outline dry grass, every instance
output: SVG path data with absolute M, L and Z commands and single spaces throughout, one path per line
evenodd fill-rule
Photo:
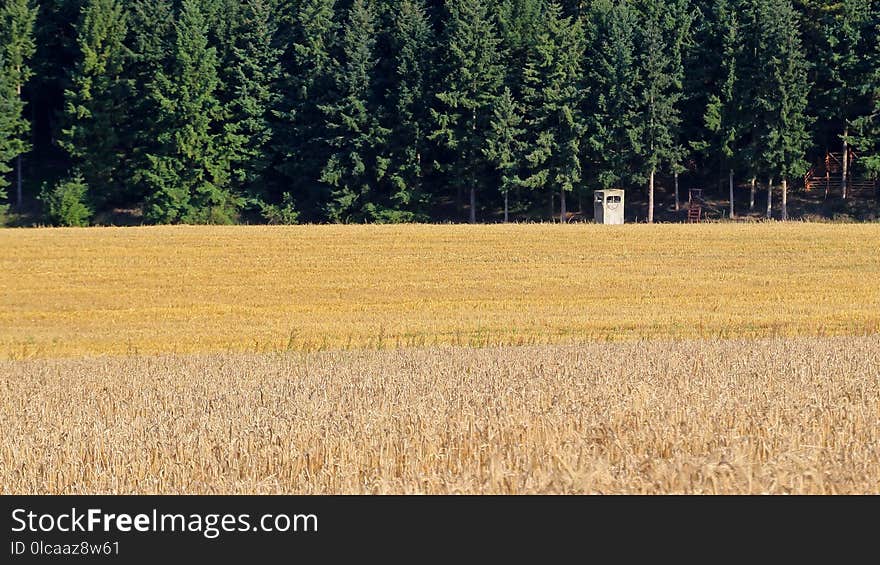
M 626 226 L 619 228 L 586 225 L 426 226 L 180 227 L 105 229 L 0 230 L 0 358 L 222 351 L 309 350 L 374 347 L 428 347 L 439 344 L 506 345 L 661 338 L 696 338 L 866 334 L 880 330 L 880 225 L 763 224 L 757 225 Z
M 487 349 L 437 348 L 430 350 L 143 357 L 102 359 L 0 362 L 2 397 L 0 459 L 0 493 L 582 493 L 873 493 L 880 489 L 880 337 L 776 339 L 755 341 L 657 342 Z

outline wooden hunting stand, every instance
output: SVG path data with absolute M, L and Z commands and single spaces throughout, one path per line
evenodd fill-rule
M 702 194 L 702 189 L 690 189 L 689 192 L 688 219 L 688 223 L 700 223 L 702 218 L 702 209 L 704 204 L 704 200 Z
M 804 177 L 805 190 L 810 191 L 818 189 L 823 189 L 826 200 L 831 193 L 836 193 L 842 196 L 869 197 L 877 194 L 878 184 L 875 179 L 866 178 L 858 174 L 854 166 L 857 162 L 859 156 L 854 150 L 850 149 L 845 162 L 842 152 L 835 153 L 827 152 L 824 158 L 812 166 Z M 846 191 L 844 194 L 844 165 L 846 172 Z

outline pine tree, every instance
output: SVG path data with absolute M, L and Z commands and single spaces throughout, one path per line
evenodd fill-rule
M 634 43 L 636 26 L 635 14 L 628 2 L 598 1 L 589 15 L 593 29 L 590 35 L 598 39 L 591 47 L 586 59 L 592 63 L 588 66 L 589 101 L 587 105 L 588 127 L 589 159 L 594 163 L 597 183 L 603 188 L 628 184 L 635 179 L 636 156 L 641 147 L 641 134 L 637 122 L 637 102 L 634 87 L 642 81 L 637 63 Z
M 734 169 L 739 148 L 740 123 L 743 118 L 741 111 L 739 64 L 741 57 L 742 38 L 737 7 L 734 0 L 715 0 L 713 18 L 717 25 L 715 29 L 720 36 L 719 68 L 720 72 L 717 83 L 709 94 L 704 115 L 704 126 L 708 139 L 694 145 L 699 149 L 717 152 L 721 169 L 727 168 L 729 175 L 729 196 L 730 216 L 735 217 L 734 196 Z
M 401 220 L 422 218 L 427 196 L 423 186 L 426 165 L 425 157 L 428 152 L 427 137 L 430 127 L 429 118 L 431 74 L 430 66 L 434 52 L 434 33 L 422 0 L 400 0 L 396 7 L 391 34 L 392 51 L 394 60 L 393 81 L 390 91 L 389 143 L 391 164 L 388 179 L 390 183 L 391 204 Z
M 533 46 L 537 38 L 538 33 L 542 26 L 543 8 L 546 0 L 501 0 L 497 8 L 499 34 L 504 55 L 504 64 L 506 71 L 506 85 L 511 88 L 513 96 L 518 99 L 521 95 L 521 89 L 523 78 L 523 71 L 525 67 L 529 51 Z
M 430 137 L 441 145 L 448 153 L 449 158 L 444 168 L 449 175 L 450 183 L 457 188 L 459 209 L 463 190 L 468 189 L 470 196 L 470 222 L 475 224 L 477 216 L 477 193 L 485 183 L 485 171 L 489 166 L 483 150 L 487 147 L 486 136 L 496 97 L 503 81 L 503 69 L 500 63 L 499 40 L 486 3 L 481 0 L 447 0 L 449 19 L 447 23 L 443 64 L 445 72 L 440 82 L 442 86 L 436 96 L 440 104 L 432 113 L 435 123 L 435 129 Z
M 270 0 L 250 0 L 241 7 L 239 22 L 232 33 L 231 59 L 227 74 L 226 88 L 230 99 L 226 104 L 226 116 L 221 147 L 230 166 L 232 188 L 234 192 L 255 197 L 265 194 L 265 173 L 272 162 L 270 147 L 272 139 L 271 113 L 279 101 L 278 83 L 281 74 L 280 63 L 281 52 L 274 44 L 277 29 Z
M 826 57 L 822 59 L 820 68 L 830 84 L 824 92 L 823 118 L 836 124 L 842 147 L 842 153 L 845 157 L 850 152 L 851 141 L 850 137 L 854 122 L 870 111 L 869 100 L 867 96 L 868 86 L 871 82 L 871 70 L 865 53 L 870 49 L 870 41 L 874 36 L 871 28 L 870 3 L 863 0 L 843 0 L 836 5 L 836 10 L 829 14 L 822 29 L 827 48 Z M 847 199 L 847 189 L 849 158 L 843 158 L 842 162 L 841 181 L 841 197 Z
M 23 184 L 22 155 L 32 149 L 29 141 L 30 125 L 24 114 L 23 90 L 33 76 L 31 61 L 36 49 L 34 34 L 37 11 L 36 5 L 30 0 L 5 0 L 0 10 L 0 56 L 5 60 L 1 71 L 5 74 L 3 81 L 15 94 L 14 99 L 7 92 L 2 102 L 5 107 L 6 146 L 3 151 L 2 159 L 15 159 L 17 175 L 16 182 L 16 205 L 21 207 L 23 199 Z
M 677 132 L 681 122 L 679 103 L 682 97 L 683 82 L 682 46 L 688 34 L 692 20 L 688 12 L 686 0 L 665 1 L 659 0 L 641 0 L 640 34 L 641 54 L 640 58 L 641 76 L 636 130 L 644 137 L 637 152 L 643 159 L 648 186 L 648 222 L 652 224 L 654 216 L 655 173 L 672 160 L 676 151 Z
M 504 223 L 509 222 L 509 197 L 511 192 L 519 188 L 523 184 L 519 174 L 523 166 L 523 143 L 522 138 L 526 130 L 521 127 L 522 121 L 521 111 L 516 102 L 509 87 L 505 87 L 501 95 L 497 98 L 491 123 L 491 133 L 487 141 L 487 146 L 485 150 L 486 157 L 492 162 L 500 176 L 500 189 L 503 196 L 504 206 Z
M 321 172 L 321 180 L 333 188 L 326 215 L 333 221 L 342 222 L 385 219 L 384 211 L 376 196 L 377 185 L 387 172 L 388 162 L 382 151 L 389 131 L 381 126 L 374 100 L 373 75 L 377 61 L 375 53 L 376 43 L 375 13 L 366 0 L 354 0 L 342 36 L 343 61 L 339 64 L 336 76 L 336 90 L 340 98 L 320 107 L 326 116 L 327 144 L 333 151 Z
M 229 223 L 242 202 L 227 190 L 228 182 L 227 164 L 219 157 L 213 133 L 220 110 L 215 94 L 218 84 L 216 51 L 208 45 L 206 23 L 196 0 L 183 0 L 180 14 L 176 23 L 176 41 L 171 75 L 161 72 L 157 75 L 153 93 L 159 108 L 159 130 L 160 154 L 149 155 L 151 167 L 146 176 L 152 190 L 147 202 L 146 218 L 158 222 Z
M 584 131 L 583 120 L 580 113 L 583 97 L 580 81 L 584 47 L 583 29 L 579 20 L 563 17 L 560 5 L 554 1 L 547 6 L 543 18 L 543 27 L 529 52 L 525 72 L 524 97 L 531 150 L 526 156 L 529 166 L 529 175 L 524 181 L 525 185 L 536 190 L 548 189 L 560 195 L 560 222 L 566 222 L 566 194 L 573 191 L 581 181 L 580 140 Z
M 127 31 L 126 17 L 122 4 L 116 0 L 89 0 L 84 9 L 78 28 L 78 41 L 80 57 L 70 77 L 71 86 L 65 93 L 65 120 L 68 126 L 64 131 L 60 145 L 70 155 L 74 168 L 80 172 L 89 191 L 90 200 L 99 208 L 111 205 L 123 205 L 128 199 L 122 169 L 130 142 L 127 138 L 128 132 L 127 114 L 129 98 L 129 86 L 123 74 L 127 63 L 127 55 L 124 43 Z
M 862 93 L 868 100 L 868 110 L 862 115 L 855 119 L 853 124 L 856 136 L 852 143 L 865 154 L 863 162 L 869 173 L 876 179 L 880 178 L 880 2 L 875 2 L 871 4 L 870 20 L 873 31 L 868 37 L 873 37 L 872 41 L 866 42 L 865 51 L 867 62 L 869 80 L 862 84 Z
M 7 198 L 8 198 L 7 189 L 10 183 L 6 176 L 14 169 L 9 164 L 17 157 L 20 140 L 15 139 L 14 132 L 21 113 L 19 106 L 21 101 L 14 87 L 9 80 L 9 74 L 6 68 L 5 53 L 0 52 L 0 222 L 8 209 Z
M 321 172 L 326 164 L 328 148 L 323 142 L 325 116 L 320 107 L 333 99 L 335 90 L 333 53 L 337 42 L 337 25 L 333 19 L 335 0 L 303 0 L 293 6 L 291 29 L 283 34 L 291 41 L 282 60 L 288 61 L 282 84 L 282 99 L 276 112 L 274 144 L 279 158 L 276 166 L 283 177 L 284 184 L 296 187 L 295 197 L 304 209 L 303 219 L 307 221 L 323 220 L 329 195 L 328 185 L 320 181 Z
M 805 174 L 807 167 L 804 157 L 811 142 L 807 128 L 812 121 L 806 114 L 810 88 L 807 73 L 807 63 L 801 46 L 798 17 L 789 0 L 768 0 L 761 15 L 762 33 L 768 39 L 767 50 L 761 60 L 766 63 L 765 70 L 766 79 L 762 85 L 758 101 L 764 110 L 768 126 L 762 139 L 763 159 L 772 175 L 781 180 L 782 194 L 782 220 L 788 220 L 787 201 L 788 180 Z M 768 218 L 772 211 L 772 185 L 768 190 Z
M 143 202 L 151 189 L 146 176 L 152 167 L 148 155 L 157 155 L 162 152 L 159 144 L 160 126 L 155 117 L 161 113 L 158 102 L 153 93 L 157 77 L 161 74 L 168 76 L 171 72 L 171 56 L 175 43 L 174 11 L 170 0 L 135 0 L 128 4 L 129 37 L 128 41 L 130 62 L 126 69 L 126 76 L 130 87 L 129 112 L 129 124 L 132 147 L 128 157 L 129 171 L 125 177 L 133 203 Z

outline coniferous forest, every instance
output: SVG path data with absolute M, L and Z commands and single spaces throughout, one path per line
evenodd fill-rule
M 649 222 L 656 208 L 687 197 L 686 187 L 700 187 L 720 197 L 746 192 L 747 211 L 775 205 L 773 217 L 788 218 L 788 191 L 803 191 L 807 172 L 830 153 L 844 155 L 840 181 L 826 198 L 846 200 L 848 179 L 876 179 L 880 173 L 880 0 L 4 0 L 0 9 L 0 202 L 5 216 L 61 225 L 106 223 L 122 212 L 147 223 L 261 223 L 460 221 L 482 222 L 559 217 L 590 205 L 594 189 L 624 187 L 629 199 L 644 199 Z

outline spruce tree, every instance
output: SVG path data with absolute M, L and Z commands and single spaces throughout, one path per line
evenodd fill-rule
M 323 141 L 325 137 L 325 114 L 319 107 L 333 100 L 335 87 L 333 54 L 337 41 L 337 25 L 334 19 L 335 0 L 303 0 L 292 6 L 291 29 L 283 34 L 290 39 L 283 58 L 286 63 L 282 85 L 282 99 L 275 113 L 274 142 L 278 156 L 276 166 L 283 179 L 282 183 L 296 188 L 294 196 L 304 209 L 303 220 L 316 221 L 324 219 L 329 194 L 328 185 L 320 181 L 321 173 L 327 161 L 326 156 L 329 149 Z
M 738 144 L 740 124 L 744 117 L 741 112 L 741 103 L 740 90 L 741 84 L 739 64 L 742 57 L 741 49 L 742 41 L 738 12 L 735 0 L 716 0 L 713 7 L 713 19 L 717 24 L 714 29 L 720 35 L 719 74 L 716 84 L 712 85 L 704 114 L 704 126 L 707 138 L 694 145 L 699 149 L 716 152 L 722 170 L 727 167 L 728 172 L 730 217 L 735 217 L 734 196 L 734 169 L 739 149 Z
M 277 29 L 274 14 L 270 0 L 251 0 L 241 6 L 238 23 L 232 33 L 231 58 L 230 65 L 226 72 L 227 80 L 226 88 L 229 99 L 225 106 L 225 116 L 223 136 L 221 147 L 225 160 L 229 162 L 232 190 L 237 193 L 257 197 L 265 195 L 265 173 L 272 162 L 271 149 L 272 134 L 271 114 L 279 101 L 280 58 L 281 52 L 274 44 Z
M 869 52 L 874 35 L 872 27 L 870 2 L 863 0 L 843 0 L 834 5 L 835 10 L 830 12 L 822 29 L 827 49 L 819 65 L 830 85 L 823 92 L 822 117 L 835 124 L 842 147 L 841 153 L 845 156 L 850 152 L 852 125 L 869 112 L 868 87 L 872 80 L 869 58 L 864 55 Z M 849 159 L 845 157 L 842 161 L 841 182 L 841 197 L 846 200 L 848 192 L 848 173 Z
M 342 222 L 385 219 L 384 210 L 376 194 L 377 185 L 387 172 L 388 162 L 382 152 L 389 131 L 381 126 L 373 88 L 373 75 L 377 62 L 375 51 L 376 37 L 376 15 L 367 0 L 354 0 L 342 36 L 343 61 L 338 65 L 335 80 L 338 99 L 320 107 L 326 117 L 327 145 L 332 151 L 321 173 L 321 180 L 332 187 L 326 215 L 333 221 Z
M 409 220 L 423 218 L 427 196 L 424 186 L 428 149 L 427 138 L 430 126 L 430 108 L 431 67 L 435 39 L 432 27 L 422 0 L 401 0 L 396 6 L 391 33 L 391 43 L 394 62 L 392 87 L 389 94 L 391 111 L 387 120 L 390 131 L 389 144 L 391 164 L 388 178 L 390 185 L 390 201 L 399 218 Z
M 228 181 L 227 165 L 220 157 L 215 141 L 214 131 L 220 110 L 215 94 L 218 84 L 216 50 L 208 45 L 206 23 L 196 0 L 184 0 L 175 26 L 176 34 L 174 57 L 170 74 L 161 72 L 157 75 L 153 91 L 159 111 L 158 115 L 160 152 L 149 156 L 151 166 L 146 176 L 152 190 L 147 202 L 145 214 L 148 219 L 158 222 L 231 223 L 240 204 L 240 199 L 227 191 Z
M 7 177 L 12 170 L 11 163 L 17 156 L 20 143 L 14 136 L 15 127 L 21 113 L 19 106 L 21 101 L 15 89 L 9 79 L 5 61 L 5 53 L 0 52 L 0 222 L 8 209 L 7 199 L 8 199 L 7 189 L 10 183 Z
M 682 46 L 688 34 L 692 20 L 686 0 L 665 1 L 661 0 L 642 0 L 640 4 L 641 12 L 639 37 L 641 50 L 640 62 L 641 74 L 639 86 L 639 108 L 635 130 L 643 136 L 637 147 L 637 152 L 642 159 L 648 186 L 648 222 L 652 224 L 654 217 L 655 176 L 662 166 L 672 160 L 676 152 L 677 133 L 681 120 L 679 103 L 682 97 L 683 79 Z
M 811 142 L 807 128 L 812 121 L 806 114 L 810 89 L 807 73 L 808 64 L 805 59 L 801 44 L 798 17 L 789 0 L 768 0 L 761 17 L 763 35 L 768 38 L 767 51 L 762 61 L 766 61 L 766 79 L 762 87 L 759 100 L 767 117 L 767 129 L 764 133 L 762 145 L 764 149 L 763 159 L 772 174 L 781 181 L 782 195 L 781 219 L 788 220 L 787 199 L 788 180 L 804 175 L 807 168 L 805 154 Z M 768 191 L 768 218 L 771 213 L 772 187 Z
M 522 123 L 521 111 L 509 87 L 505 87 L 501 95 L 497 98 L 490 127 L 491 131 L 485 151 L 486 156 L 493 164 L 500 176 L 500 189 L 504 201 L 503 218 L 506 224 L 509 220 L 509 197 L 511 192 L 519 188 L 523 184 L 519 174 L 523 166 L 524 157 L 523 152 L 524 144 L 522 138 L 525 132 Z
M 132 145 L 128 160 L 130 164 L 126 180 L 133 203 L 142 203 L 150 191 L 146 174 L 152 169 L 148 155 L 158 155 L 162 151 L 159 144 L 160 126 L 156 118 L 161 111 L 154 93 L 156 78 L 161 74 L 167 75 L 171 73 L 171 57 L 175 43 L 174 11 L 170 0 L 135 0 L 128 4 L 129 37 L 128 41 L 130 62 L 126 69 L 126 75 L 130 87 L 129 112 L 129 125 Z
M 36 49 L 34 33 L 37 14 L 37 7 L 32 0 L 5 0 L 0 10 L 0 56 L 5 61 L 2 68 L 4 84 L 14 93 L 14 97 L 7 91 L 2 102 L 5 107 L 5 126 L 6 145 L 0 158 L 14 160 L 16 172 L 16 205 L 21 207 L 23 199 L 23 172 L 22 155 L 32 148 L 29 140 L 30 124 L 24 114 L 23 90 L 33 76 L 31 61 Z
M 634 11 L 628 2 L 599 1 L 594 4 L 589 16 L 593 30 L 590 34 L 598 40 L 591 44 L 587 59 L 590 63 L 588 67 L 589 103 L 587 103 L 589 159 L 594 165 L 596 181 L 602 189 L 628 184 L 634 180 L 637 156 L 642 136 L 636 120 L 638 111 L 635 87 L 642 80 L 635 53 L 635 32 L 637 24 Z
M 482 0 L 447 0 L 448 20 L 446 29 L 443 62 L 445 72 L 440 82 L 440 90 L 436 95 L 439 105 L 431 111 L 436 126 L 430 137 L 448 152 L 448 158 L 443 167 L 449 181 L 457 190 L 457 200 L 460 211 L 462 191 L 467 190 L 470 195 L 469 218 L 475 224 L 477 216 L 477 194 L 485 185 L 485 172 L 490 166 L 484 153 L 488 128 L 497 95 L 503 80 L 503 68 L 500 63 L 499 40 L 486 2 Z
M 84 9 L 77 31 L 80 57 L 70 77 L 70 87 L 65 93 L 65 120 L 66 124 L 60 144 L 70 157 L 74 168 L 81 173 L 89 192 L 90 199 L 96 208 L 123 204 L 131 199 L 125 193 L 126 185 L 123 173 L 123 163 L 127 156 L 127 149 L 130 145 L 127 117 L 129 98 L 129 86 L 123 74 L 128 61 L 124 42 L 127 31 L 126 16 L 122 4 L 116 0 L 89 0 Z
M 862 162 L 874 179 L 880 178 L 880 3 L 873 3 L 870 19 L 874 27 L 873 40 L 873 45 L 866 47 L 866 56 L 868 63 L 870 80 L 863 84 L 863 92 L 868 100 L 870 110 L 854 121 L 854 128 L 857 136 L 853 144 L 866 154 Z
M 582 104 L 581 66 L 584 50 L 583 29 L 579 20 L 563 16 L 561 6 L 553 0 L 548 4 L 543 17 L 543 28 L 538 34 L 534 45 L 530 48 L 525 71 L 524 94 L 527 127 L 529 131 L 531 151 L 526 155 L 529 174 L 524 180 L 525 185 L 535 190 L 547 190 L 560 195 L 560 221 L 565 223 L 566 209 L 566 195 L 577 187 L 581 180 L 580 141 L 584 131 L 583 120 L 580 113 Z

